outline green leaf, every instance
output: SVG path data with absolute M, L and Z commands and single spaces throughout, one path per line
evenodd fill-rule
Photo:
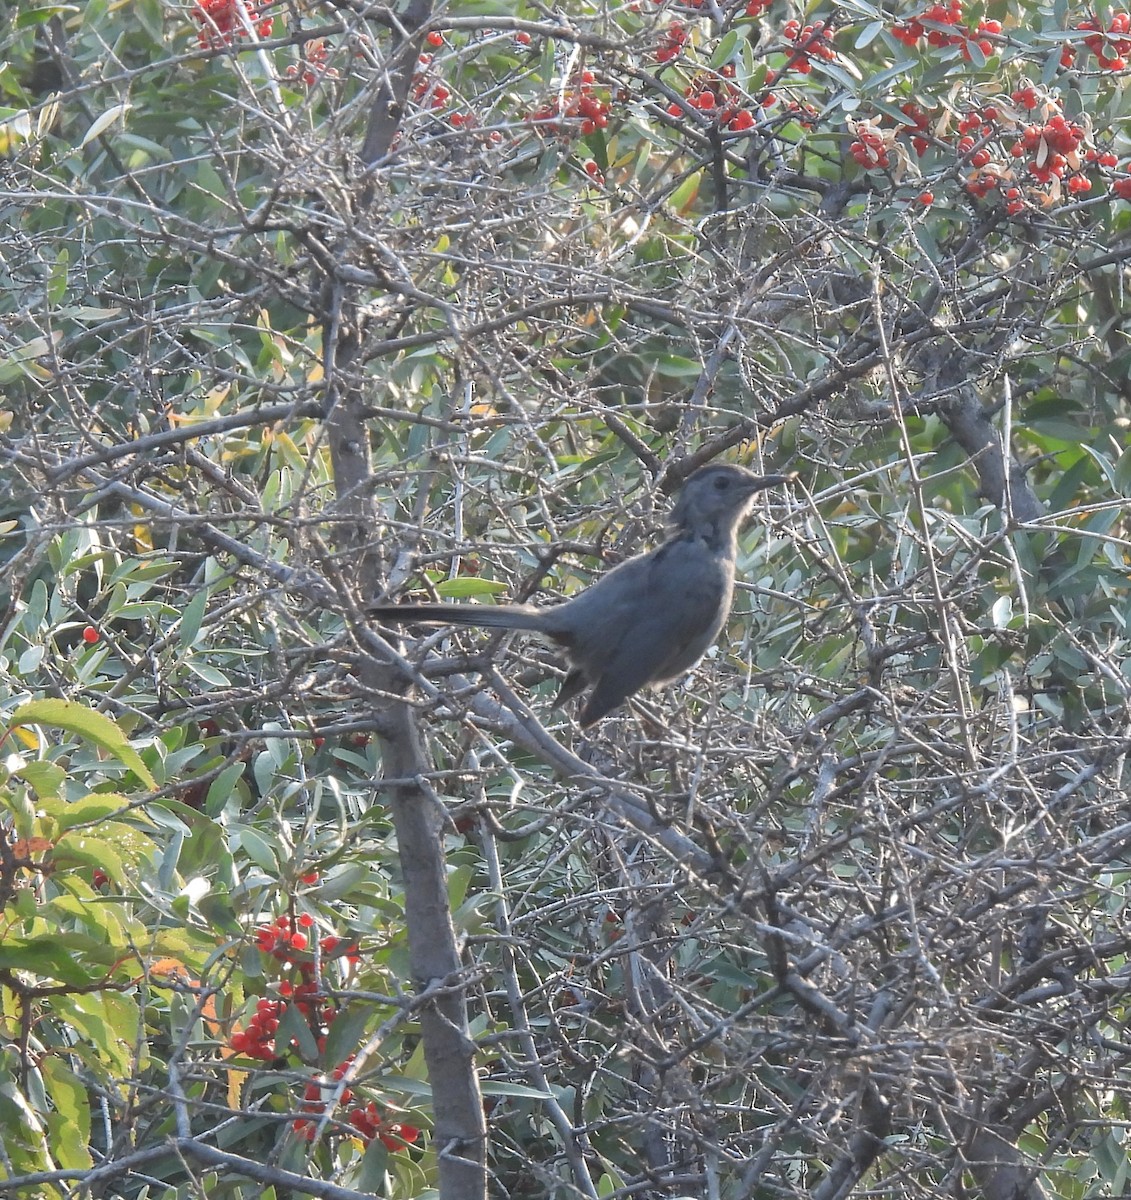
M 691 173 L 679 184 L 671 194 L 669 202 L 674 210 L 681 214 L 685 213 L 694 201 L 698 193 L 704 172 L 700 170 Z
M 740 36 L 737 30 L 731 29 L 719 42 L 712 53 L 710 61 L 711 66 L 717 70 L 726 65 L 732 60 Z
M 19 14 L 15 20 L 15 28 L 22 29 L 44 23 L 57 15 L 80 12 L 78 6 L 66 4 L 48 4 L 38 6 L 31 10 Z
M 903 59 L 890 67 L 865 80 L 861 90 L 865 95 L 885 91 L 889 83 L 908 74 L 917 64 L 914 59 Z M 899 118 L 901 122 L 907 120 L 901 112 Z
M 94 824 L 105 820 L 114 814 L 119 814 L 129 806 L 129 801 L 123 796 L 111 793 L 93 793 L 72 801 L 68 801 L 55 798 L 44 802 L 41 806 L 46 813 L 53 818 L 63 830 L 68 830 L 80 825 Z
M 53 1110 L 48 1117 L 52 1148 L 58 1167 L 65 1169 L 87 1169 L 93 1164 L 89 1148 L 91 1121 L 87 1088 L 78 1077 L 60 1058 L 49 1055 L 40 1060 L 40 1069 L 44 1078 Z
M 181 647 L 186 651 L 191 648 L 196 641 L 199 634 L 210 593 L 208 589 L 200 588 L 185 607 L 181 618 L 179 631 Z
M 41 760 L 37 760 L 25 763 L 12 773 L 27 781 L 41 800 L 57 796 L 67 777 L 66 771 L 57 764 Z
M 436 590 L 437 594 L 447 599 L 459 599 L 487 595 L 496 595 L 507 592 L 508 588 L 506 584 L 498 581 L 465 576 L 461 576 L 454 579 L 445 581 L 437 585 Z
M 379 1138 L 374 1138 L 367 1148 L 354 1187 L 367 1194 L 380 1195 L 385 1192 L 385 1178 L 388 1166 L 389 1152 Z
M 129 852 L 130 848 L 115 843 L 110 837 L 114 832 L 135 837 L 134 831 L 116 822 L 111 822 L 99 827 L 99 838 L 72 831 L 64 835 L 57 844 L 54 851 L 55 866 L 73 868 L 79 866 L 87 866 L 104 870 L 111 878 L 120 884 L 136 874 L 136 870 L 144 855 Z M 150 843 L 145 843 L 147 850 L 151 848 Z
M 138 1045 L 143 1052 L 140 1061 L 135 1061 L 133 1044 L 136 1040 L 138 1015 L 136 1004 L 125 998 L 106 991 L 101 992 L 69 993 L 53 997 L 52 1003 L 58 1017 L 72 1027 L 90 1046 L 101 1060 L 114 1072 L 123 1077 L 132 1077 L 148 1058 L 143 1040 Z
M 274 849 L 269 842 L 254 830 L 248 827 L 244 827 L 238 831 L 239 842 L 244 851 L 251 860 L 267 874 L 275 878 L 280 872 L 280 865 Z
M 21 937 L 9 931 L 0 945 L 0 969 L 27 972 L 42 979 L 53 979 L 74 987 L 86 987 L 102 978 L 105 973 L 97 967 L 109 965 L 112 959 L 104 954 L 102 964 L 95 961 L 89 970 L 80 962 L 76 950 L 93 950 L 98 944 L 82 935 L 68 934 L 56 934 L 49 937 Z
M 18 707 L 12 715 L 10 728 L 35 724 L 58 726 L 92 743 L 115 757 L 134 772 L 148 788 L 156 789 L 156 782 L 140 756 L 129 743 L 120 727 L 111 719 L 80 704 L 65 700 L 46 699 L 33 701 Z

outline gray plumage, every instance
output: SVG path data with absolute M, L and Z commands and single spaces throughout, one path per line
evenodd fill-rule
M 737 531 L 759 490 L 788 481 L 787 475 L 758 476 L 738 466 L 718 464 L 701 468 L 687 479 L 669 518 L 670 536 L 657 548 L 624 562 L 573 598 L 554 606 L 454 604 L 378 604 L 367 610 L 380 621 L 462 625 L 534 631 L 562 648 L 571 668 L 555 701 L 555 707 L 591 685 L 593 689 L 581 711 L 581 725 L 591 725 L 643 687 L 666 684 L 692 668 L 716 639 L 730 611 L 734 586 Z

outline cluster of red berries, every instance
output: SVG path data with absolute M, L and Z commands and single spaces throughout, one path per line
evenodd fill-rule
M 444 107 L 451 95 L 450 89 L 430 70 L 433 60 L 432 55 L 425 53 L 419 56 L 412 83 L 412 97 L 417 104 L 425 103 L 434 110 Z
M 1077 173 L 1081 164 L 1080 149 L 1085 137 L 1085 130 L 1081 125 L 1068 121 L 1061 113 L 1053 113 L 1043 125 L 1031 124 L 1024 127 L 1018 140 L 1012 147 L 1010 153 L 1016 159 L 1028 158 L 1027 166 L 1029 173 L 1038 184 L 1049 184 L 1054 177 L 1061 179 L 1068 175 L 1066 185 L 1071 192 L 1089 191 L 1091 183 L 1085 175 Z
M 256 942 L 258 949 L 262 952 L 270 954 L 279 961 L 291 961 L 292 953 L 306 951 L 309 944 L 308 934 L 292 929 L 291 918 L 286 914 L 282 914 L 269 924 L 261 927 L 256 931 Z M 301 914 L 295 923 L 302 929 L 310 929 L 315 922 L 309 914 Z
M 849 145 L 849 152 L 856 162 L 866 169 L 886 169 L 890 164 L 887 137 L 868 122 L 861 122 L 855 127 L 856 139 Z
M 901 105 L 900 110 L 910 123 L 910 128 L 904 131 L 910 133 L 911 146 L 918 157 L 923 157 L 929 146 L 929 141 L 926 135 L 930 126 L 930 119 L 927 113 L 913 102 L 909 101 Z
M 419 1139 L 420 1129 L 407 1123 L 389 1122 L 375 1102 L 349 1109 L 346 1118 L 362 1141 L 368 1143 L 378 1137 L 389 1151 L 401 1151 Z M 306 1086 L 300 1111 L 309 1115 L 294 1119 L 293 1128 L 297 1136 L 306 1141 L 312 1141 L 316 1134 L 318 1121 L 325 1112 L 330 1099 L 352 1063 L 352 1054 L 336 1067 L 329 1076 L 310 1081 Z M 345 1087 L 337 1099 L 344 1109 L 355 1097 L 352 1089 Z
M 1056 102 L 1031 85 L 1019 86 L 1010 96 L 1015 108 L 990 104 L 961 113 L 957 123 L 958 139 L 954 149 L 975 169 L 962 183 L 968 194 L 979 199 L 1000 188 L 1005 211 L 1013 217 L 1026 209 L 1025 185 L 1053 186 L 1050 193 L 1039 198 L 1046 204 L 1059 197 L 1061 189 L 1074 196 L 1091 191 L 1094 182 L 1085 171 L 1086 166 L 1108 171 L 1119 166 L 1114 152 L 1088 147 L 1086 126 L 1065 119 Z M 922 158 L 930 145 L 931 117 L 913 101 L 904 102 L 899 109 L 908 123 L 891 134 L 879 129 L 876 123 L 862 121 L 852 127 L 855 137 L 848 150 L 854 160 L 867 170 L 889 168 L 893 136 L 909 135 L 914 152 Z M 1115 180 L 1111 188 L 1117 197 L 1131 200 L 1131 178 Z M 1015 166 L 1003 164 L 1002 138 L 1008 134 L 1016 137 L 1009 150 Z M 917 199 L 925 208 L 935 202 L 934 192 L 925 189 Z M 1029 124 L 1019 122 L 1018 115 L 1028 116 Z
M 197 36 L 201 49 L 214 49 L 231 44 L 235 39 L 245 37 L 253 30 L 261 38 L 269 37 L 273 29 L 273 17 L 261 17 L 261 10 L 266 7 L 265 0 L 195 0 L 192 12 L 193 17 L 201 27 Z
M 279 999 L 263 998 L 257 1002 L 256 1010 L 246 1029 L 233 1032 L 229 1043 L 233 1051 L 266 1061 L 276 1058 L 275 1035 L 288 1004 L 293 1004 L 314 1032 L 320 1049 L 324 1047 L 325 1033 L 337 1014 L 336 1006 L 324 995 L 316 978 L 313 957 L 305 955 L 309 945 L 309 935 L 301 930 L 313 927 L 313 918 L 302 913 L 293 924 L 285 913 L 256 931 L 256 944 L 258 949 L 297 971 L 300 981 L 297 985 L 285 980 L 278 985 Z M 330 934 L 319 941 L 323 957 L 338 957 L 342 940 Z M 361 961 L 356 949 L 348 948 L 342 956 L 351 964 Z M 301 878 L 305 882 L 317 882 L 317 872 L 309 872 Z
M 817 58 L 829 62 L 836 58 L 836 51 L 830 41 L 835 30 L 823 21 L 804 26 L 796 19 L 790 19 L 782 26 L 782 37 L 795 44 L 785 68 L 795 70 L 800 74 L 807 75 L 812 71 L 812 59 Z
M 985 144 L 977 145 L 989 135 L 993 135 L 996 131 L 995 125 L 1000 115 L 996 107 L 987 106 L 980 111 L 972 110 L 964 114 L 959 120 L 958 129 L 960 136 L 956 149 L 960 155 L 969 156 L 970 163 L 976 170 L 988 165 L 991 158 L 990 150 Z
M 1016 104 L 1029 111 L 1035 110 L 1041 102 L 1041 97 L 1034 86 L 1028 85 L 1015 90 L 1011 95 L 1011 99 Z
M 958 0 L 953 0 L 949 5 L 937 3 L 929 7 L 920 15 L 902 22 L 894 27 L 892 31 L 894 37 L 908 46 L 915 47 L 924 37 L 933 48 L 947 46 L 953 43 L 954 36 L 942 29 L 935 28 L 927 29 L 926 23 L 938 26 L 956 26 L 962 21 L 962 8 Z
M 1131 50 L 1131 16 L 1127 11 L 1117 11 L 1110 14 L 1110 23 L 1105 30 L 1099 19 L 1092 17 L 1081 22 L 1075 27 L 1082 31 L 1090 31 L 1084 39 L 1085 44 L 1095 55 L 1099 68 L 1119 73 L 1126 69 Z
M 335 1068 L 328 1079 L 324 1077 L 310 1081 L 306 1086 L 300 1111 L 311 1115 L 293 1120 L 293 1127 L 297 1135 L 304 1140 L 313 1140 L 317 1126 L 317 1120 L 326 1111 L 328 1095 L 332 1093 L 343 1078 L 355 1057 L 351 1055 Z M 347 1087 L 342 1090 L 339 1101 L 343 1107 L 349 1104 L 353 1098 L 353 1090 Z
M 894 36 L 908 46 L 916 47 L 924 38 L 929 46 L 939 48 L 956 45 L 961 46 L 963 55 L 968 61 L 971 57 L 970 45 L 976 45 L 984 58 L 991 57 L 994 48 L 990 38 L 1002 34 L 1002 24 L 995 20 L 981 20 L 975 30 L 962 25 L 963 11 L 960 0 L 949 0 L 949 3 L 933 3 L 921 14 L 895 26 L 892 31 Z
M 324 41 L 316 41 L 307 44 L 302 55 L 302 65 L 291 64 L 286 70 L 286 77 L 291 78 L 299 77 L 306 86 L 313 87 L 320 78 L 334 79 L 338 77 L 338 70 L 328 65 L 329 51 Z
M 527 119 L 548 133 L 558 134 L 575 129 L 584 137 L 607 127 L 610 104 L 594 93 L 595 75 L 589 71 L 582 71 L 573 89 L 567 89 L 571 94 L 563 109 L 561 99 L 555 96 L 541 108 L 530 114 Z M 571 126 L 562 126 L 563 117 L 571 122 Z
M 662 64 L 670 62 L 677 58 L 681 55 L 689 37 L 688 31 L 684 25 L 678 22 L 673 22 L 664 33 L 655 51 L 655 56 L 658 63 Z
M 248 1024 L 246 1029 L 233 1032 L 230 1039 L 230 1047 L 235 1052 L 265 1061 L 272 1061 L 276 1056 L 274 1039 L 286 1006 L 284 1001 L 262 998 L 257 1002 L 256 1010 Z
M 802 127 L 808 129 L 815 129 L 820 119 L 820 112 L 815 106 L 808 102 L 802 103 L 795 100 L 789 100 L 786 106 L 788 110 Z M 763 106 L 770 107 L 776 99 L 772 93 L 763 99 Z
M 721 68 L 717 76 L 701 75 L 683 90 L 688 104 L 701 112 L 710 114 L 719 126 L 737 133 L 750 129 L 756 123 L 753 113 L 741 104 L 742 94 L 731 81 L 735 76 L 736 70 L 732 63 Z M 667 109 L 668 114 L 674 117 L 682 116 L 684 108 L 674 101 Z
M 353 1109 L 348 1115 L 348 1121 L 366 1144 L 377 1137 L 389 1151 L 405 1150 L 409 1144 L 416 1142 L 420 1135 L 420 1130 L 411 1124 L 388 1121 L 373 1101 L 363 1108 L 359 1107 Z

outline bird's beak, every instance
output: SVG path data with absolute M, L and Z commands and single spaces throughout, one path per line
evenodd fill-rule
M 751 493 L 771 487 L 786 484 L 797 479 L 797 472 L 787 474 L 777 474 L 755 477 L 749 481 L 749 489 Z

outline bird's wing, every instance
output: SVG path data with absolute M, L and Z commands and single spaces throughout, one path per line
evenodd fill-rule
M 717 635 L 730 606 L 731 582 L 725 565 L 701 544 L 673 542 L 661 547 L 637 581 L 629 618 L 621 622 L 618 638 L 606 640 L 607 652 L 600 663 L 589 662 L 587 672 L 596 685 L 581 717 L 589 725 L 646 684 L 667 682 L 694 666 Z

